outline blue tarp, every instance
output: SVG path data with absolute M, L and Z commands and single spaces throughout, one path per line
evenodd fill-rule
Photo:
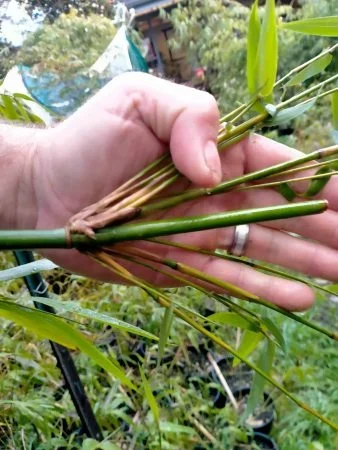
M 65 117 L 73 112 L 89 97 L 113 78 L 105 74 L 101 75 L 91 75 L 84 73 L 76 75 L 73 79 L 62 80 L 62 75 L 51 73 L 35 73 L 33 69 L 27 66 L 20 65 L 19 69 L 24 83 L 31 96 L 39 103 L 52 112 L 60 116 Z M 138 49 L 127 36 L 129 57 L 131 65 L 133 71 L 137 71 L 148 72 L 148 65 Z M 126 68 L 125 72 L 131 68 Z

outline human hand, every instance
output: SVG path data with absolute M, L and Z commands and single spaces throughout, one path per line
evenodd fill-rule
M 219 125 L 219 116 L 215 100 L 208 94 L 142 74 L 126 74 L 115 79 L 67 120 L 44 134 L 44 144 L 37 153 L 34 180 L 38 213 L 37 228 L 52 228 L 65 225 L 69 218 L 86 206 L 99 200 L 170 148 L 175 165 L 194 185 L 211 186 L 221 181 L 299 156 L 299 152 L 259 136 L 252 136 L 218 155 L 215 143 Z M 338 220 L 338 202 L 334 196 L 336 180 L 332 180 L 320 195 L 329 200 L 332 209 L 320 215 L 251 225 L 246 251 L 247 256 L 276 264 L 314 276 L 330 279 L 337 279 L 338 254 L 336 241 Z M 156 246 L 156 252 L 162 256 L 187 263 L 219 278 L 224 279 L 281 306 L 292 309 L 302 309 L 309 306 L 313 299 L 313 292 L 304 284 L 265 275 L 241 264 L 186 252 L 178 249 Z M 261 188 L 250 191 L 234 192 L 198 200 L 174 208 L 166 213 L 168 217 L 207 214 L 219 211 L 274 205 L 286 202 L 276 191 Z M 45 255 L 69 270 L 102 280 L 117 281 L 112 274 L 76 251 L 45 251 Z M 229 249 L 233 239 L 233 229 L 225 228 L 176 236 L 172 239 L 209 249 L 221 248 Z M 160 285 L 168 285 L 168 280 L 145 269 L 127 264 L 134 274 Z M 301 240 L 291 236 L 283 231 L 296 233 L 312 241 Z

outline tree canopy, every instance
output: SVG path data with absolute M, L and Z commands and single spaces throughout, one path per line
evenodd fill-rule
M 52 22 L 63 13 L 69 13 L 71 8 L 76 9 L 80 15 L 84 15 L 86 16 L 92 13 L 111 17 L 114 0 L 55 0 L 57 1 L 49 0 L 19 0 L 19 2 L 25 5 L 26 9 L 29 14 L 34 16 L 34 11 L 38 8 L 43 11 L 47 19 Z

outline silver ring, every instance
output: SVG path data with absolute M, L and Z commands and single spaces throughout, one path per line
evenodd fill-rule
M 249 225 L 245 224 L 241 224 L 243 225 L 238 225 L 234 228 L 234 232 L 233 239 L 229 252 L 231 254 L 235 256 L 243 256 L 245 251 L 249 236 Z

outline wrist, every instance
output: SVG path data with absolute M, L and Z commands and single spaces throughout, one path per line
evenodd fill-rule
M 39 149 L 43 144 L 43 135 L 46 130 L 14 126 L 7 124 L 0 124 L 0 177 L 1 181 L 0 200 L 0 228 L 7 229 L 35 228 L 37 217 L 37 205 L 35 188 L 36 166 L 35 160 Z

